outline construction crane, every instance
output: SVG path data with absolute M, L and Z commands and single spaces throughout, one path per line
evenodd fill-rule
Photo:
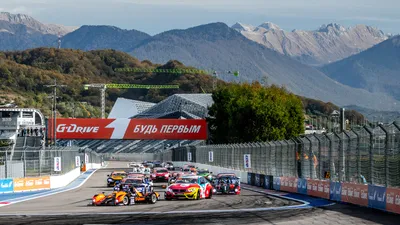
M 140 73 L 159 73 L 180 74 L 201 74 L 212 75 L 213 77 L 212 89 L 215 90 L 217 86 L 218 74 L 220 74 L 216 71 L 214 70 L 210 70 L 190 69 L 153 69 L 133 68 L 126 67 L 124 68 L 116 68 L 115 71 L 118 72 Z M 227 74 L 231 74 L 237 77 L 239 76 L 239 71 L 230 70 L 228 71 L 222 71 L 222 72 Z M 201 88 L 204 94 L 206 92 Z
M 83 89 L 87 90 L 90 88 L 99 88 L 101 92 L 101 118 L 105 119 L 105 95 L 106 89 L 111 89 L 109 88 L 116 89 L 178 89 L 180 85 L 151 85 L 131 84 L 85 84 Z

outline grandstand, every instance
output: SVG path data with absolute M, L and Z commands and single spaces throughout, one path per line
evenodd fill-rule
M 205 118 L 208 114 L 208 107 L 213 104 L 211 94 L 175 94 L 157 104 L 121 98 L 119 97 L 114 105 L 108 118 L 128 118 L 132 119 L 139 118 L 154 118 L 163 119 L 167 118 L 176 119 L 198 119 Z M 189 145 L 197 145 L 202 143 L 205 141 L 181 140 L 72 140 L 61 140 L 58 144 L 63 146 L 72 145 L 76 145 L 84 149 L 88 148 L 100 153 L 153 153 L 172 148 Z

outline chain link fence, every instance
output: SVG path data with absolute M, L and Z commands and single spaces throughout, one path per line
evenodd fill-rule
M 31 148 L 13 149 L 10 147 L 5 148 L 0 148 L 0 179 L 7 178 L 15 178 L 32 177 L 50 175 L 59 175 L 67 173 L 76 168 L 81 166 L 84 162 L 90 163 L 101 164 L 103 161 L 103 157 L 95 152 L 90 150 L 80 151 L 80 149 L 76 147 L 65 147 L 45 149 L 37 148 Z
M 400 127 L 394 123 L 389 125 L 380 125 L 373 128 L 369 127 L 362 127 L 339 133 L 329 133 L 308 135 L 289 140 L 260 143 L 252 143 L 217 145 L 195 146 L 187 146 L 160 153 L 155 156 L 156 159 L 166 161 L 189 161 L 237 170 L 244 170 L 255 173 L 281 177 L 282 176 L 326 180 L 356 183 L 366 183 L 391 187 L 400 187 Z M 250 168 L 245 169 L 244 158 L 246 154 L 250 154 Z

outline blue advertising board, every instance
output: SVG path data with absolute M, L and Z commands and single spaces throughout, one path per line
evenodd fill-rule
M 299 178 L 297 182 L 297 191 L 298 193 L 307 195 L 307 180 L 305 179 Z
M 342 187 L 340 182 L 330 182 L 330 200 L 337 201 L 341 201 L 342 191 Z
M 261 186 L 260 183 L 260 174 L 255 174 L 255 184 L 254 185 L 258 187 Z
M 273 188 L 271 184 L 273 183 L 273 179 L 272 176 L 265 175 L 264 178 L 264 188 L 267 189 L 271 189 Z
M 274 177 L 273 180 L 273 188 L 274 190 L 278 190 L 278 191 L 280 190 L 281 180 L 280 182 L 280 177 Z
M 0 182 L 0 193 L 4 193 L 13 192 L 14 188 L 13 179 L 1 179 Z
M 385 210 L 386 208 L 386 187 L 370 185 L 368 185 L 368 207 Z

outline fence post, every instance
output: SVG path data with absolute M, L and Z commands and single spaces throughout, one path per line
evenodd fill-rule
M 357 165 L 356 164 L 357 168 L 357 181 L 359 180 L 361 172 L 361 159 L 360 142 L 360 136 L 352 127 L 351 130 L 357 137 L 356 157 Z
M 318 164 L 317 166 L 318 170 L 317 168 L 318 172 L 317 179 L 321 179 L 321 173 L 322 175 L 321 171 L 322 173 L 321 168 L 321 160 L 320 162 L 322 149 L 321 146 L 321 138 L 320 140 L 318 136 L 315 132 L 314 134 L 314 137 L 317 139 L 318 143 L 318 155 L 319 159 L 317 159 Z
M 385 186 L 388 187 L 389 181 L 389 175 L 390 173 L 388 163 L 388 155 L 389 137 L 389 133 L 382 124 L 377 125 L 384 131 L 385 135 L 385 157 L 384 155 L 385 163 L 384 161 L 385 168 Z
M 312 145 L 313 145 L 311 140 L 306 134 L 305 137 L 310 143 L 309 152 L 309 156 L 308 158 L 310 166 L 309 165 L 310 169 L 309 167 L 310 171 L 310 178 L 313 179 L 313 158 Z
M 351 181 L 349 180 L 350 176 L 350 170 L 349 165 L 350 155 L 351 143 L 351 139 L 349 133 L 348 135 L 346 131 L 343 131 L 344 135 L 345 134 L 348 139 L 348 145 L 345 156 L 344 161 L 345 159 L 345 181 Z
M 5 177 L 7 180 L 8 176 L 8 161 L 7 163 L 8 160 L 8 156 L 7 158 L 8 154 L 7 147 L 5 150 Z
M 325 137 L 328 139 L 329 143 L 329 155 L 328 153 L 329 157 L 328 155 L 329 168 L 330 172 L 329 170 L 330 175 L 329 180 L 332 180 L 332 172 L 331 174 L 332 168 L 332 140 L 327 133 L 324 133 Z
M 338 166 L 338 181 L 341 182 L 342 182 L 343 174 L 343 164 L 342 166 L 343 162 L 343 140 L 337 132 L 332 133 L 339 139 L 339 156 L 338 156 L 339 158 L 338 163 L 339 161 Z
M 26 177 L 26 167 L 27 169 L 26 164 L 26 147 L 23 152 L 23 160 L 24 158 L 23 162 L 23 166 L 24 164 L 23 168 L 24 172 L 23 170 L 24 177 Z
M 373 156 L 372 152 L 373 146 L 373 132 L 366 126 L 364 126 L 364 128 L 370 136 L 370 140 L 369 153 L 370 169 L 370 173 L 371 179 L 369 183 L 372 184 L 374 184 L 373 167 L 374 168 Z

